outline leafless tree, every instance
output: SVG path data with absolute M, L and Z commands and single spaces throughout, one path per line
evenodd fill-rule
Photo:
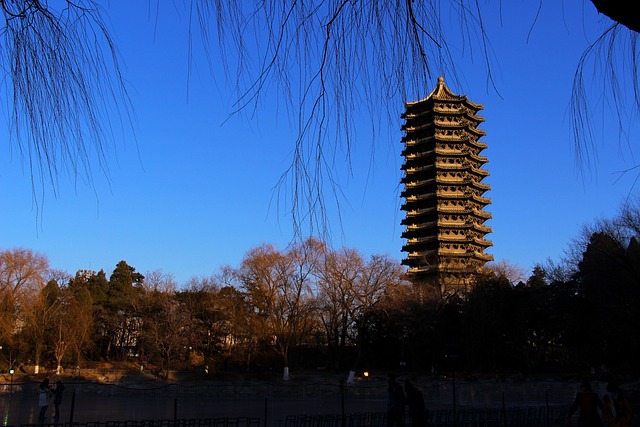
M 34 373 L 38 374 L 41 366 L 43 353 L 51 335 L 51 331 L 56 331 L 56 326 L 55 321 L 59 318 L 62 302 L 58 297 L 59 289 L 57 285 L 51 282 L 46 285 L 42 284 L 40 289 L 35 295 L 31 295 L 27 300 L 21 313 L 22 332 L 27 338 L 33 346 L 34 356 Z
M 542 267 L 546 272 L 552 276 L 547 279 L 551 281 L 566 281 L 574 274 L 579 271 L 579 265 L 582 260 L 593 235 L 597 233 L 603 233 L 614 241 L 620 250 L 625 251 L 633 237 L 638 239 L 640 235 L 640 198 L 630 198 L 620 206 L 616 215 L 611 218 L 597 218 L 592 223 L 584 224 L 574 238 L 570 240 L 564 251 L 561 259 L 557 261 L 548 260 Z
M 500 261 L 491 263 L 487 265 L 487 268 L 492 271 L 498 276 L 502 275 L 503 276 L 508 279 L 511 284 L 518 284 L 519 282 L 523 282 L 527 280 L 526 272 L 524 268 L 518 265 L 511 263 L 506 260 L 500 260 Z
M 339 250 L 327 251 L 323 262 L 319 267 L 317 306 L 320 318 L 325 329 L 329 348 L 334 354 L 334 359 L 338 364 L 342 361 L 344 351 L 347 345 L 357 345 L 358 352 L 362 350 L 361 342 L 364 334 L 366 312 L 373 309 L 382 299 L 387 291 L 393 289 L 402 282 L 402 268 L 398 262 L 386 256 L 374 255 L 367 263 L 357 250 L 344 248 Z M 354 364 L 358 363 L 357 359 Z
M 316 250 L 319 246 L 316 241 L 311 240 L 293 246 L 283 253 L 268 245 L 264 245 L 251 251 L 246 255 L 238 272 L 238 276 L 256 315 L 256 319 L 261 326 L 262 340 L 273 343 L 285 366 L 289 366 L 288 358 L 290 349 L 304 341 L 310 333 L 312 312 L 310 307 L 312 302 L 311 283 L 317 257 Z
M 17 329 L 18 322 L 29 308 L 32 301 L 36 300 L 39 293 L 43 287 L 49 270 L 49 263 L 46 256 L 27 249 L 13 249 L 0 251 L 0 342 L 6 346 L 13 344 L 13 339 Z
M 171 273 L 166 273 L 160 270 L 153 270 L 155 271 L 149 272 L 145 275 L 145 279 L 142 286 L 146 292 L 160 292 L 172 294 L 176 292 L 177 288 L 177 284 L 174 277 Z
M 355 250 L 344 249 L 340 251 L 331 251 L 327 253 L 323 263 L 319 270 L 317 301 L 318 315 L 324 327 L 329 350 L 332 354 L 333 361 L 339 366 L 343 361 L 345 348 L 350 344 L 355 344 L 357 334 L 354 327 L 353 308 L 356 304 L 355 284 L 364 262 L 361 255 Z
M 63 327 L 66 328 L 66 337 L 73 360 L 76 366 L 81 365 L 84 352 L 92 345 L 91 336 L 94 326 L 93 300 L 88 289 L 83 287 L 73 291 L 67 287 L 66 291 L 69 296 L 68 305 L 64 309 Z

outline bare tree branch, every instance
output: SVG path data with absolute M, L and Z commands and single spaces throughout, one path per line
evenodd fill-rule
M 18 149 L 20 159 L 28 165 L 35 201 L 39 201 L 38 188 L 43 192 L 47 181 L 56 192 L 60 174 L 68 174 L 74 179 L 80 179 L 91 185 L 93 181 L 92 169 L 96 164 L 102 172 L 107 172 L 106 156 L 112 141 L 114 118 L 120 126 L 130 125 L 131 113 L 129 100 L 119 66 L 117 50 L 105 25 L 100 8 L 93 0 L 66 1 L 57 7 L 36 0 L 0 1 L 0 10 L 5 18 L 0 30 L 0 67 L 7 77 L 3 80 L 4 107 L 8 113 L 12 141 Z
M 303 238 L 302 230 L 325 235 L 329 232 L 327 210 L 340 207 L 345 201 L 342 191 L 345 176 L 351 177 L 351 152 L 362 117 L 356 117 L 356 111 L 367 111 L 373 133 L 377 133 L 383 119 L 397 121 L 398 108 L 404 101 L 425 96 L 436 75 L 446 74 L 451 82 L 459 81 L 441 15 L 443 6 L 436 0 L 416 2 L 405 0 L 361 2 L 349 0 L 318 0 L 307 2 L 292 0 L 269 0 L 260 2 L 215 2 L 215 8 L 201 11 L 217 19 L 219 42 L 224 52 L 223 60 L 236 59 L 236 65 L 228 70 L 235 75 L 235 87 L 238 94 L 237 113 L 252 112 L 276 91 L 286 97 L 291 123 L 296 124 L 297 134 L 292 151 L 290 167 L 280 177 L 274 192 L 278 205 L 286 205 L 296 231 Z M 465 2 L 452 1 L 445 6 L 460 19 L 463 41 L 471 47 L 484 36 L 478 6 L 470 9 Z M 490 56 L 490 45 L 479 44 L 487 63 Z M 377 142 L 371 141 L 372 154 Z

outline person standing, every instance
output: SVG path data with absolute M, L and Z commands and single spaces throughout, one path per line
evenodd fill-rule
M 426 427 L 429 422 L 429 416 L 425 406 L 424 398 L 422 392 L 415 387 L 408 379 L 405 383 L 405 389 L 406 401 L 411 419 L 411 427 Z
M 61 380 L 56 381 L 56 386 L 54 390 L 54 403 L 55 411 L 54 420 L 57 425 L 60 415 L 60 405 L 62 401 L 63 394 L 65 387 Z
M 598 395 L 592 391 L 591 385 L 587 380 L 581 384 L 580 390 L 576 395 L 575 399 L 569 409 L 567 424 L 571 424 L 571 418 L 579 408 L 579 416 L 577 425 L 583 427 L 602 427 L 603 425 L 599 410 L 602 410 L 603 406 L 602 402 Z
M 395 374 L 391 373 L 388 376 L 388 396 L 387 419 L 387 427 L 404 427 L 405 394 L 402 387 L 396 380 Z
M 39 416 L 39 421 L 41 424 L 44 423 L 44 419 L 51 397 L 51 391 L 49 385 L 49 378 L 44 378 L 39 387 L 40 388 L 38 401 L 40 409 Z
M 634 412 L 631 403 L 617 384 L 611 382 L 606 385 L 607 394 L 603 397 L 603 417 L 607 426 L 610 427 L 629 427 L 633 418 Z

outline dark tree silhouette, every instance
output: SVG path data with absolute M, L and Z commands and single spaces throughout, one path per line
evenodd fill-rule
M 640 32 L 640 16 L 636 13 L 634 13 L 633 6 L 628 1 L 622 0 L 591 0 L 592 2 L 599 12 L 607 16 L 614 21 L 626 26 L 631 30 L 636 32 Z

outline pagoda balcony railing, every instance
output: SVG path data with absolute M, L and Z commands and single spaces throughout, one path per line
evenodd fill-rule
M 431 179 L 420 180 L 410 181 L 404 182 L 405 188 L 411 188 L 427 186 L 433 184 L 435 184 L 435 179 L 431 178 Z
M 400 169 L 405 171 L 405 173 L 409 172 L 410 169 L 414 169 L 414 170 L 410 172 L 427 172 L 431 171 L 435 168 L 433 164 L 424 164 L 419 166 L 415 166 L 415 165 L 411 166 L 406 162 L 405 161 L 401 167 L 402 168 Z
M 415 251 L 408 253 L 407 258 L 412 259 L 423 258 L 428 256 L 428 254 L 434 251 Z
M 423 166 L 413 166 L 406 168 L 406 167 L 401 170 L 404 170 L 406 174 L 410 174 L 423 173 L 431 171 L 434 169 L 433 165 L 427 165 Z
M 436 154 L 454 156 L 458 157 L 459 156 L 463 156 L 469 154 L 463 150 L 458 149 L 446 148 L 436 147 L 435 150 Z
M 488 147 L 488 145 L 482 141 L 478 140 L 472 138 L 472 139 L 467 140 L 466 142 L 471 145 L 482 150 L 487 149 Z
M 429 156 L 433 156 L 435 154 L 433 150 L 432 150 L 420 152 L 415 153 L 411 153 L 404 155 L 406 161 L 407 160 L 413 160 Z
M 430 222 L 415 224 L 408 224 L 407 227 L 407 231 L 424 230 L 424 229 L 435 228 L 436 226 L 436 222 L 434 221 L 430 221 Z
M 467 169 L 470 167 L 469 166 L 462 163 L 463 162 L 453 163 L 449 163 L 442 161 L 436 161 L 436 168 L 446 170 L 460 170 Z
M 430 222 L 428 223 L 416 223 L 408 224 L 407 227 L 407 231 L 418 230 L 432 228 L 435 226 L 435 222 Z
M 488 205 L 491 204 L 491 200 L 488 198 L 486 198 L 476 194 L 472 194 L 471 197 L 476 201 L 484 205 Z
M 472 178 L 464 178 L 464 183 L 468 185 L 479 189 L 484 191 L 488 191 L 491 190 L 490 184 L 486 184 L 476 180 L 470 179 Z
M 484 253 L 484 252 L 475 251 L 474 254 L 475 257 L 482 260 L 487 261 L 493 261 L 494 259 L 493 255 Z
M 453 134 L 439 133 L 435 133 L 435 137 L 438 141 L 457 142 L 461 142 L 465 141 L 465 135 Z
M 480 246 L 489 247 L 493 246 L 493 242 L 492 241 L 478 238 L 474 238 L 473 240 L 474 242 L 475 243 Z
M 469 211 L 466 207 L 462 206 L 440 205 L 438 205 L 438 212 L 440 212 L 446 214 L 467 214 L 470 212 Z
M 486 211 L 484 211 L 479 209 L 473 208 L 472 210 L 473 214 L 481 218 L 487 219 L 491 219 L 492 218 L 492 214 Z
M 489 159 L 485 156 L 474 154 L 467 149 L 462 150 L 458 149 L 436 148 L 435 150 L 436 154 L 443 156 L 460 157 L 467 157 L 475 162 L 479 164 L 484 164 L 489 162 Z
M 472 198 L 472 195 L 461 191 L 456 192 L 446 191 L 439 190 L 438 192 L 437 190 L 437 196 L 442 199 L 461 200 L 468 199 Z
M 485 233 L 492 233 L 492 228 L 484 225 L 482 224 L 474 223 L 473 226 L 474 229 Z
M 442 228 L 453 228 L 460 229 L 471 228 L 472 226 L 466 222 L 462 221 L 454 221 L 438 220 L 438 226 Z
M 407 239 L 407 243 L 406 246 L 409 246 L 421 243 L 426 243 L 433 242 L 435 241 L 435 237 L 431 236 L 427 237 L 412 237 Z
M 437 183 L 453 185 L 462 185 L 466 184 L 472 180 L 468 178 L 456 177 L 455 177 L 436 176 L 436 181 Z
M 438 254 L 444 256 L 459 256 L 463 255 L 468 254 L 466 250 L 464 249 L 455 249 L 441 248 L 438 250 Z
M 469 157 L 474 160 L 482 164 L 488 163 L 489 161 L 489 160 L 486 156 L 476 155 L 472 153 L 469 153 Z
M 426 194 L 414 195 L 406 195 L 406 191 L 401 192 L 401 197 L 404 197 L 407 202 L 413 202 L 424 201 L 432 199 L 435 197 L 435 194 L 430 193 Z
M 478 125 L 465 127 L 466 131 L 467 129 L 468 134 L 472 134 L 474 137 L 478 137 L 478 138 L 486 135 L 486 131 L 477 127 L 480 123 L 476 124 Z M 474 139 L 473 136 L 472 138 L 468 138 L 470 139 Z
M 446 273 L 456 273 L 471 274 L 475 274 L 479 271 L 476 266 L 463 265 L 449 264 L 444 264 L 439 267 L 440 271 Z
M 400 128 L 403 130 L 408 133 L 412 133 L 427 129 L 433 127 L 433 122 L 429 121 L 414 122 L 410 124 L 409 125 L 408 121 Z
M 409 216 L 413 217 L 414 216 L 418 216 L 427 214 L 432 213 L 435 211 L 435 207 L 419 208 L 421 207 L 415 208 L 417 207 L 410 207 L 407 209 L 402 209 L 406 211 L 407 218 Z M 407 207 L 403 205 L 402 208 L 403 208 Z
M 440 242 L 447 243 L 459 244 L 468 243 L 472 242 L 473 240 L 466 236 L 459 236 L 443 234 L 442 233 L 438 235 L 438 239 Z
M 436 115 L 433 120 L 433 122 L 439 125 L 451 127 L 468 127 L 471 123 L 467 120 L 466 120 L 461 116 L 452 116 L 448 115 L 440 116 Z
M 489 176 L 490 174 L 487 170 L 471 166 L 471 171 L 474 173 L 483 177 Z
M 469 109 L 466 109 L 463 105 L 459 104 L 435 104 L 433 108 L 434 113 L 435 112 L 446 113 L 450 113 L 454 112 L 455 113 L 462 112 Z
M 409 216 L 403 219 L 402 218 L 401 224 L 403 225 L 418 224 L 431 224 L 432 227 L 437 227 L 438 223 L 432 219 L 433 217 L 422 218 L 421 216 L 415 215 L 413 216 Z
M 407 272 L 410 274 L 421 274 L 419 273 L 426 274 L 431 273 L 435 271 L 436 271 L 436 266 L 432 266 L 428 265 L 430 266 L 420 266 L 410 267 Z
M 485 131 L 476 127 L 464 127 L 458 126 L 456 127 L 440 127 L 435 129 L 435 135 L 438 140 L 453 140 L 460 141 L 475 140 L 487 134 Z
M 416 216 L 420 214 L 421 212 L 421 210 L 413 209 L 406 212 L 407 216 Z

